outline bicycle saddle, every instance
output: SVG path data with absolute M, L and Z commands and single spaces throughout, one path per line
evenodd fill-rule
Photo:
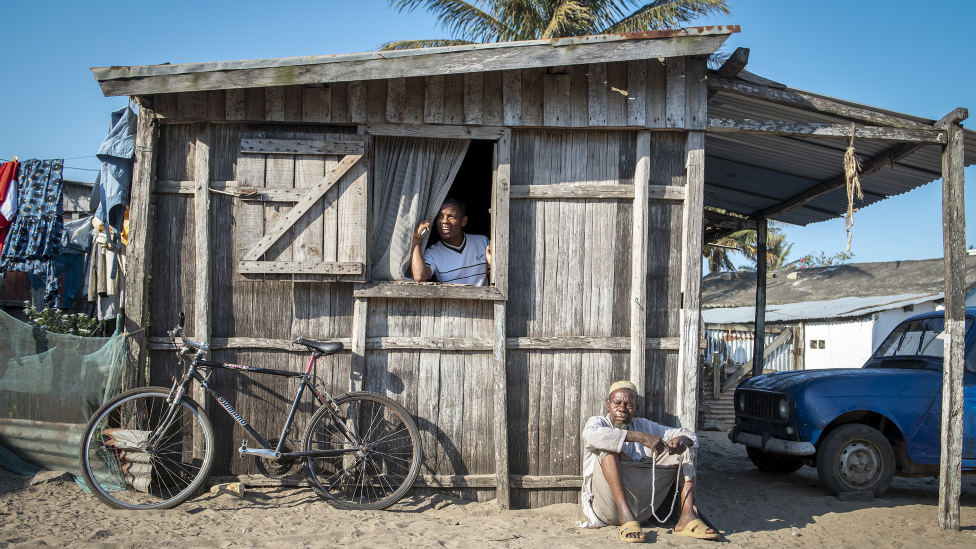
M 292 343 L 300 344 L 305 346 L 312 350 L 318 351 L 327 355 L 336 353 L 343 349 L 343 344 L 335 342 L 325 343 L 307 340 L 302 338 L 298 338 Z

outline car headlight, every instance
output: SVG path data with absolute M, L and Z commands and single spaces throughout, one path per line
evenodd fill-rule
M 784 398 L 779 400 L 779 414 L 782 419 L 786 419 L 789 413 L 787 399 Z
M 740 393 L 738 397 L 737 402 L 738 410 L 743 413 L 745 406 L 745 395 Z

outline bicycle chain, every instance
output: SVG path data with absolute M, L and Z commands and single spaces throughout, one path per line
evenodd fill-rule
M 277 460 L 268 458 L 256 457 L 256 467 L 260 473 L 268 478 L 279 479 L 293 472 L 300 463 L 300 460 L 294 459 L 287 459 Z M 276 447 L 280 439 L 275 438 L 267 441 L 269 446 Z M 282 449 L 282 453 L 291 452 L 291 450 L 286 444 Z

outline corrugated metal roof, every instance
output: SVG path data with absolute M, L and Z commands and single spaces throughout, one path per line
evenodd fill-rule
M 791 322 L 821 319 L 862 317 L 877 312 L 923 303 L 943 298 L 943 293 L 927 294 L 902 294 L 893 296 L 847 297 L 826 301 L 814 301 L 766 306 L 765 322 Z M 706 324 L 722 324 L 751 323 L 755 321 L 755 307 L 702 309 L 702 316 Z
M 705 205 L 729 210 L 740 214 L 751 215 L 843 174 L 843 156 L 848 143 L 843 139 L 805 138 L 744 134 L 706 133 Z M 941 147 L 931 144 L 886 168 L 860 180 L 865 199 L 854 207 L 864 207 L 906 192 L 941 178 Z M 757 98 L 720 91 L 708 101 L 708 117 L 714 118 L 791 121 L 813 123 L 842 124 L 851 122 L 840 117 L 773 103 Z M 843 216 L 847 208 L 846 190 L 840 189 L 819 197 L 793 210 L 773 216 L 775 220 L 801 225 L 823 221 Z M 889 141 L 855 139 L 855 149 L 863 162 L 899 144 Z M 925 124 L 935 124 L 932 120 L 877 108 L 796 89 L 791 90 Z M 976 132 L 965 130 L 965 163 L 968 167 L 976 162 Z M 756 75 L 747 75 L 752 82 Z
M 854 263 L 825 267 L 801 269 L 788 269 L 772 272 L 767 280 L 766 293 L 767 306 L 794 303 L 830 301 L 841 298 L 864 298 L 907 294 L 920 295 L 934 295 L 945 289 L 943 259 L 931 259 L 888 262 Z M 735 273 L 710 273 L 703 278 L 701 300 L 703 309 L 734 308 L 754 305 L 756 293 L 756 271 L 740 271 Z M 976 256 L 966 255 L 967 289 L 976 287 Z

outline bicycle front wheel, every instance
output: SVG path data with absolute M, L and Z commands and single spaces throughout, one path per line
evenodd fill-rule
M 164 509 L 178 505 L 193 495 L 206 479 L 214 457 L 213 429 L 208 418 L 197 403 L 185 396 L 175 404 L 168 402 L 169 390 L 158 386 L 128 391 L 112 400 L 97 411 L 87 425 L 80 447 L 80 469 L 85 482 L 93 494 L 104 503 L 116 509 Z
M 305 471 L 312 488 L 334 507 L 342 509 L 367 510 L 384 509 L 396 503 L 412 486 L 420 470 L 420 437 L 415 422 L 401 406 L 391 399 L 367 392 L 345 394 L 335 400 L 335 408 L 324 406 L 314 414 L 304 435 L 304 451 L 343 451 L 343 453 L 324 457 L 306 457 Z

